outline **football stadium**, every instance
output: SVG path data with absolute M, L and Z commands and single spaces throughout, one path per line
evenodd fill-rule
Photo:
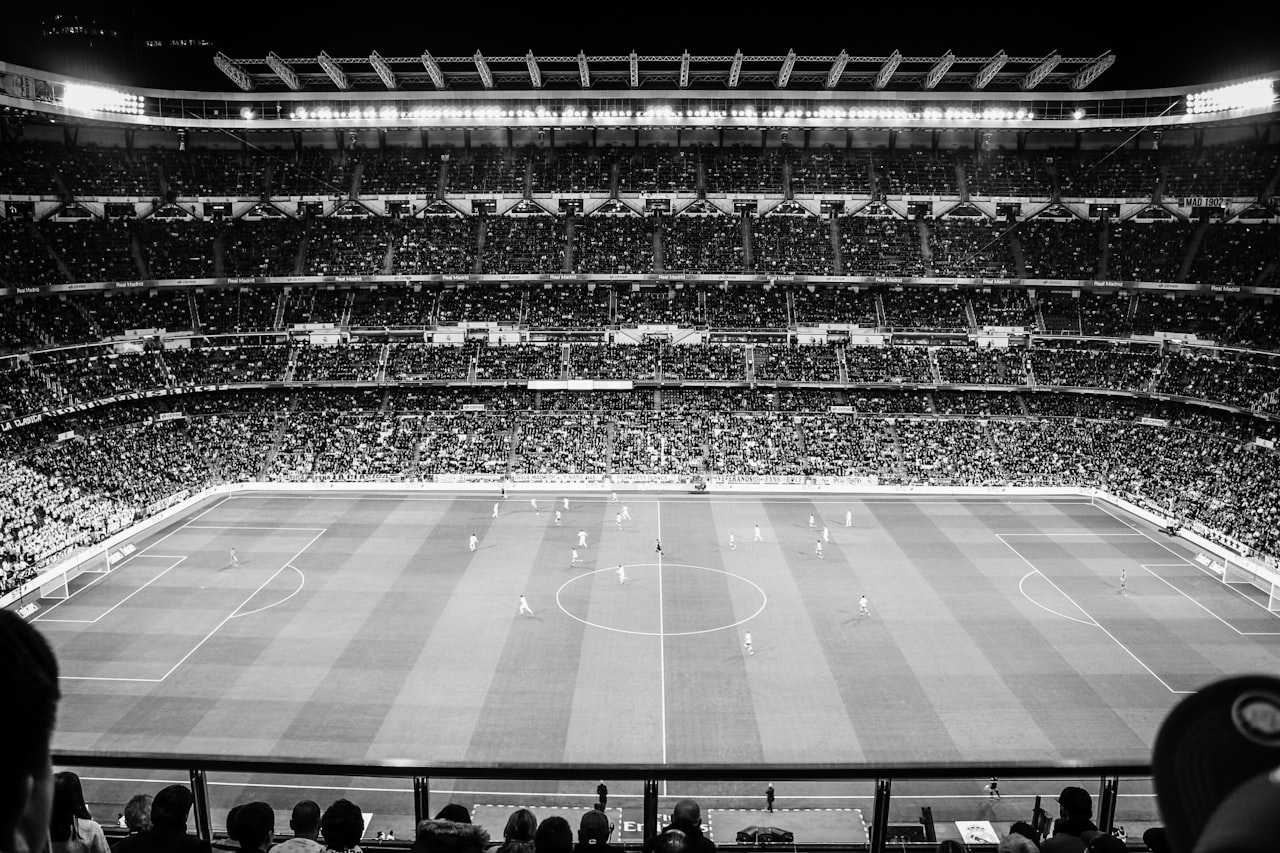
M 238 52 L 234 38 L 153 38 L 109 13 L 37 15 L 48 57 L 8 45 L 0 63 L 0 704 L 16 758 L 0 789 L 0 850 L 410 850 L 437 853 L 710 853 L 718 846 L 843 851 L 1280 850 L 1280 59 L 1274 50 L 1244 72 L 1154 68 L 1155 86 L 1121 74 L 1125 53 L 640 53 L 447 51 L 330 53 L 302 32 L 303 51 Z M 201 66 L 190 78 L 157 73 L 174 56 Z

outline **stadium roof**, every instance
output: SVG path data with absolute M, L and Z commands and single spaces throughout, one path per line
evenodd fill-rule
M 263 90 L 290 90 L 289 77 L 306 91 L 385 88 L 389 71 L 398 87 L 433 89 L 438 82 L 421 57 L 429 52 L 451 90 L 486 89 L 486 72 L 498 89 L 630 88 L 634 70 L 641 88 L 678 88 L 684 71 L 688 88 L 775 88 L 854 91 L 968 88 L 983 65 L 1002 52 L 1010 57 L 987 85 L 1017 92 L 1045 57 L 1063 57 L 1033 88 L 1063 91 L 1099 57 L 1116 56 L 1091 88 L 1125 89 L 1214 83 L 1280 68 L 1280 40 L 1244 13 L 1190 21 L 1174 42 L 1151 31 L 1143 16 L 1114 16 L 1109 9 L 1075 4 L 1050 17 L 1042 10 L 977 11 L 966 7 L 914 4 L 898 16 L 890 9 L 874 10 L 874 16 L 851 8 L 773 9 L 756 14 L 709 10 L 677 15 L 659 4 L 622 9 L 605 4 L 559 4 L 552 10 L 514 12 L 496 7 L 470 19 L 465 7 L 408 12 L 373 9 L 309 15 L 287 5 L 156 15 L 146 8 L 123 4 L 51 4 L 18 4 L 0 29 L 0 60 L 109 84 L 206 91 L 241 91 L 212 62 L 222 52 Z M 283 61 L 275 70 L 266 63 L 272 52 Z M 381 70 L 374 54 L 387 61 Z

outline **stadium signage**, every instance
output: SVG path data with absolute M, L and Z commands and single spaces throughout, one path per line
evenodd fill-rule
M 1210 289 L 1214 292 L 1238 293 L 1242 292 L 1242 287 L 1235 285 L 1212 285 Z
M 37 294 L 42 292 L 43 288 L 36 286 L 20 286 L 15 289 L 18 294 Z
M 1100 287 L 1123 287 L 1123 281 L 1119 280 L 1095 280 L 1093 285 Z
M 1210 207 L 1223 208 L 1227 206 L 1228 200 L 1223 197 L 1183 197 L 1181 200 L 1181 207 Z
M 17 428 L 37 423 L 43 419 L 43 414 L 33 414 L 21 418 L 15 419 L 0 425 L 0 430 L 7 431 Z

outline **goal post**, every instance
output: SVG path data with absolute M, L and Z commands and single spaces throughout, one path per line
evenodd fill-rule
M 1222 565 L 1221 579 L 1223 583 L 1247 595 L 1265 606 L 1271 612 L 1280 615 L 1280 573 L 1257 560 L 1244 557 L 1228 556 L 1218 562 Z
M 70 597 L 74 580 L 85 574 L 98 575 L 110 573 L 121 552 L 113 554 L 105 547 L 95 547 L 84 552 L 73 561 L 68 563 L 55 575 L 45 580 L 40 586 L 40 599 L 62 600 Z M 78 583 L 77 587 L 84 586 Z

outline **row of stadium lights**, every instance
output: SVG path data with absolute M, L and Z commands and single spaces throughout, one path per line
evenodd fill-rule
M 969 121 L 976 120 L 1027 121 L 1036 118 L 1035 112 L 1024 109 L 987 109 L 983 110 L 927 108 L 919 112 L 900 108 L 842 108 L 824 107 L 814 111 L 777 108 L 758 111 L 752 108 L 730 111 L 701 108 L 685 112 L 666 107 L 652 107 L 642 112 L 619 110 L 591 110 L 583 108 L 568 108 L 559 112 L 545 108 L 509 110 L 493 107 L 471 108 L 417 108 L 402 111 L 394 107 L 370 107 L 345 110 L 323 107 L 308 109 L 300 106 L 288 115 L 293 120 L 391 119 L 436 119 L 459 118 L 489 119 L 512 118 L 586 118 L 609 119 L 644 118 L 679 118 L 710 119 L 731 117 L 740 118 L 793 119 L 806 118 L 831 119 L 912 119 Z M 241 110 L 241 117 L 249 121 L 257 117 L 253 110 L 247 107 Z M 1076 120 L 1085 118 L 1085 110 L 1077 109 L 1071 115 Z
M 404 110 L 391 106 L 367 107 L 344 110 L 325 107 L 312 108 L 298 107 L 288 115 L 292 120 L 393 119 L 420 119 L 465 118 L 481 119 L 568 118 L 624 119 L 631 118 L 682 118 L 705 119 L 727 118 L 808 119 L 871 119 L 945 121 L 1027 121 L 1035 119 L 1035 113 L 1024 108 L 1012 109 L 925 108 L 919 111 L 896 107 L 822 107 L 816 110 L 774 108 L 761 111 L 749 106 L 729 111 L 702 107 L 686 112 L 663 106 L 650 107 L 642 112 L 623 110 L 599 110 L 571 107 L 558 111 L 539 106 L 533 108 L 507 109 L 499 107 L 420 107 Z M 1265 107 L 1275 102 L 1274 80 L 1262 79 L 1186 95 L 1186 112 L 1193 114 L 1239 109 Z M 63 91 L 63 104 L 67 109 L 141 115 L 146 102 L 143 97 L 105 87 L 67 83 Z M 246 107 L 240 111 L 241 119 L 250 120 L 258 117 L 254 109 Z M 1087 113 L 1078 108 L 1072 112 L 1072 119 L 1081 120 Z

